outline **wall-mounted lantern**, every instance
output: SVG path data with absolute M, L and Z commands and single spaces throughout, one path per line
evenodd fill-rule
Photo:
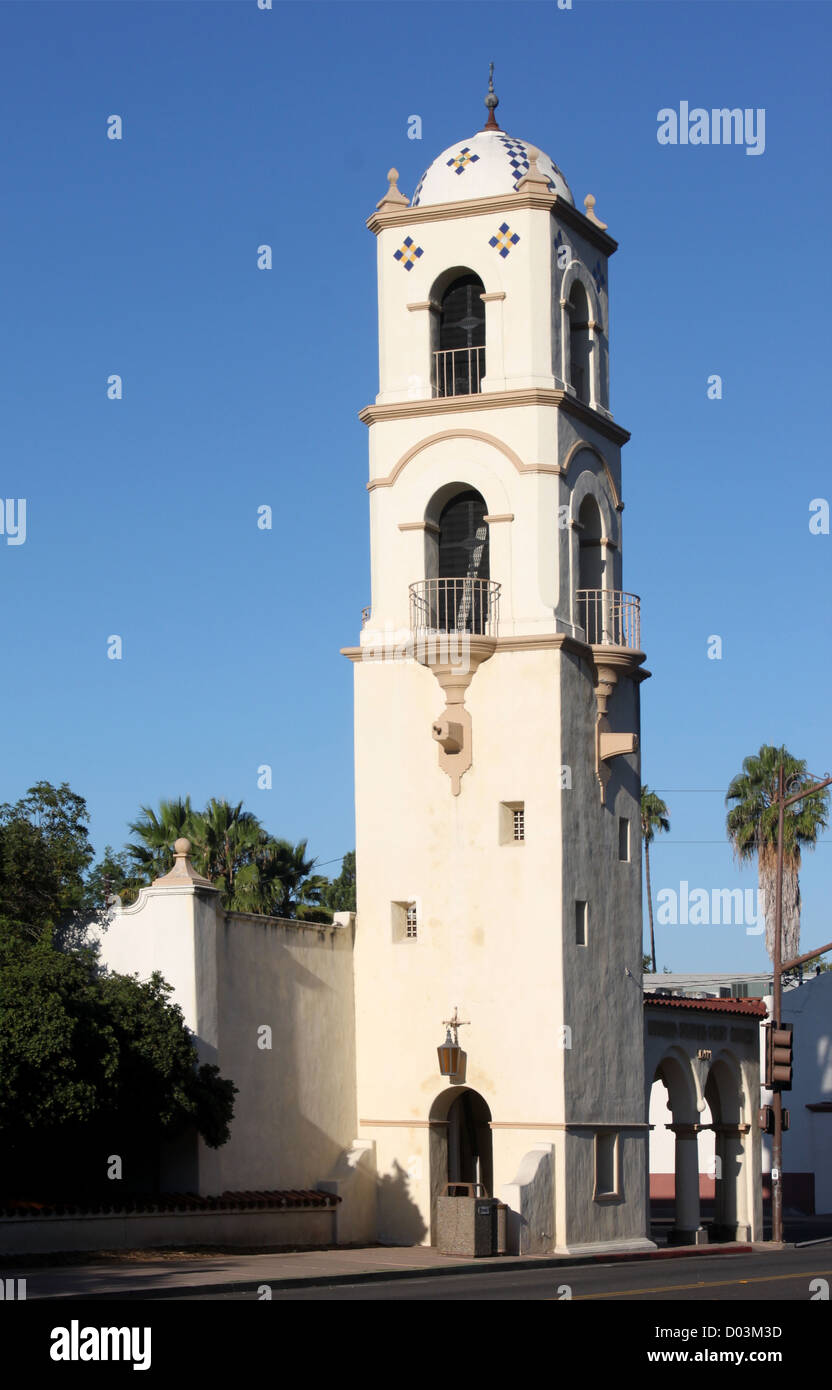
M 455 1005 L 454 1015 L 451 1020 L 443 1021 L 443 1025 L 446 1029 L 446 1038 L 444 1043 L 437 1048 L 439 1063 L 439 1071 L 442 1076 L 455 1076 L 459 1074 L 462 1055 L 462 1051 L 458 1041 L 458 1027 L 467 1025 L 468 1021 L 458 1020 L 458 1009 Z

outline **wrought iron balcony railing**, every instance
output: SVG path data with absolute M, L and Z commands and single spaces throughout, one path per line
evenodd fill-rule
M 434 578 L 410 584 L 411 627 L 414 632 L 435 633 L 467 632 L 471 635 L 497 637 L 500 584 L 490 580 L 469 578 Z
M 623 591 L 586 589 L 576 591 L 578 623 L 585 631 L 587 642 L 593 645 L 612 645 L 640 651 L 640 600 L 638 596 Z
M 475 394 L 481 392 L 481 380 L 485 372 L 485 346 L 436 351 L 433 355 L 433 396 L 442 397 Z

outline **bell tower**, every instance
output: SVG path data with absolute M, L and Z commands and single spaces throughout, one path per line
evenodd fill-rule
M 344 650 L 354 664 L 358 906 L 355 951 L 360 1136 L 375 1143 L 379 1177 L 378 1238 L 393 1242 L 435 1240 L 436 1202 L 448 1183 L 473 1182 L 510 1205 L 513 1246 L 538 1252 L 646 1248 L 647 1119 L 644 1100 L 641 947 L 639 684 L 644 677 L 638 598 L 623 591 L 621 449 L 629 436 L 610 413 L 608 264 L 616 246 L 588 196 L 580 213 L 561 171 L 546 154 L 499 128 L 492 81 L 485 128 L 437 156 L 408 201 L 391 169 L 386 192 L 367 223 L 378 245 L 379 392 L 361 414 L 370 438 L 371 598 L 358 646 Z M 461 1054 L 437 1053 L 450 1018 L 465 1022 Z M 454 1055 L 456 1071 L 442 1076 L 439 1065 Z

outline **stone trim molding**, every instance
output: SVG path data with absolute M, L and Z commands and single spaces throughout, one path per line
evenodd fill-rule
M 526 652 L 563 651 L 572 652 L 593 664 L 593 647 L 567 632 L 527 632 L 516 637 L 498 637 L 494 649 L 494 656 L 499 656 L 499 652 Z M 352 662 L 361 662 L 367 649 L 362 646 L 342 646 L 339 653 Z M 650 675 L 650 671 L 632 671 L 632 680 L 646 680 Z
M 441 305 L 431 299 L 425 301 L 409 303 L 405 307 L 410 311 L 429 310 L 435 312 L 441 312 Z
M 367 483 L 367 490 L 371 491 L 378 487 L 388 487 L 393 485 L 402 471 L 419 453 L 437 443 L 453 439 L 471 439 L 490 445 L 503 454 L 519 473 L 535 473 L 548 472 L 561 476 L 564 470 L 558 465 L 525 465 L 515 451 L 495 436 L 482 431 L 459 428 L 439 431 L 420 440 L 403 454 L 386 477 L 373 479 Z
M 606 475 L 609 485 L 615 510 L 621 512 L 624 508 L 624 504 L 621 499 L 608 463 L 602 454 L 590 443 L 584 440 L 577 440 L 568 451 L 563 466 L 567 478 L 574 459 L 580 452 L 585 451 L 593 455 L 601 465 Z
M 484 292 L 479 295 L 482 302 L 486 303 L 505 300 L 506 298 L 506 291 L 495 291 L 493 292 Z
M 398 528 L 401 532 L 416 531 L 426 531 L 434 534 L 439 535 L 440 529 L 436 523 L 429 521 L 421 521 L 419 522 L 399 523 Z M 484 520 L 489 521 L 488 516 Z
M 483 214 L 505 211 L 512 212 L 519 208 L 538 208 L 550 211 L 608 256 L 618 249 L 618 243 L 565 199 L 549 192 L 539 193 L 527 190 L 462 201 L 420 206 L 384 207 L 376 210 L 366 221 L 367 227 L 377 235 L 386 228 L 472 217 Z
M 555 1122 L 489 1121 L 489 1129 L 573 1130 L 604 1131 L 647 1131 L 651 1127 L 645 1122 L 595 1122 L 561 1121 Z M 449 1121 L 445 1119 L 362 1119 L 358 1122 L 360 1126 L 375 1127 L 395 1127 L 428 1129 L 438 1126 L 447 1126 Z
M 445 1119 L 422 1119 L 402 1120 L 380 1119 L 358 1119 L 359 1126 L 376 1127 L 397 1127 L 427 1129 L 448 1125 L 449 1121 Z
M 515 514 L 511 513 L 507 513 L 503 514 L 485 514 L 484 519 L 485 523 L 492 524 L 502 522 L 512 522 L 515 518 Z
M 601 1131 L 608 1132 L 649 1130 L 650 1126 L 643 1122 L 579 1122 L 575 1121 L 545 1122 L 520 1122 L 492 1121 L 488 1123 L 491 1129 L 523 1129 L 567 1131 L 572 1130 L 586 1130 L 592 1132 Z
M 420 400 L 408 400 L 384 404 L 370 403 L 359 411 L 358 418 L 368 425 L 391 420 L 437 416 L 489 409 L 502 409 L 534 405 L 561 408 L 619 446 L 630 440 L 630 432 L 582 402 L 567 390 L 545 387 L 526 387 L 501 391 L 475 393 L 469 396 L 433 397 Z

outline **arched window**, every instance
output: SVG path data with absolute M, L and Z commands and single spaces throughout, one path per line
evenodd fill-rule
M 586 631 L 588 643 L 599 643 L 605 640 L 604 634 L 607 625 L 602 591 L 604 587 L 604 552 L 601 542 L 603 532 L 600 508 L 594 497 L 587 495 L 581 504 L 578 517 L 579 529 L 578 597 L 578 623 Z
M 428 509 L 429 518 L 433 512 L 433 528 L 426 531 L 426 581 L 413 587 L 423 607 L 422 625 L 441 632 L 466 631 L 475 634 L 489 633 L 496 623 L 498 586 L 490 583 L 489 531 L 486 502 L 479 492 L 460 485 L 442 506 L 442 490 Z
M 576 280 L 572 288 L 569 299 L 571 382 L 580 401 L 590 404 L 590 311 L 587 293 L 581 282 Z
M 470 578 L 489 579 L 489 529 L 485 518 L 487 511 L 486 502 L 476 490 L 469 489 L 458 493 L 444 506 L 439 518 L 438 563 L 438 577 L 445 579 Z
M 459 276 L 450 283 L 442 295 L 439 321 L 438 348 L 434 353 L 434 392 L 435 396 L 467 395 L 479 393 L 485 369 L 485 306 L 481 298 L 484 288 L 480 278 L 469 272 Z

